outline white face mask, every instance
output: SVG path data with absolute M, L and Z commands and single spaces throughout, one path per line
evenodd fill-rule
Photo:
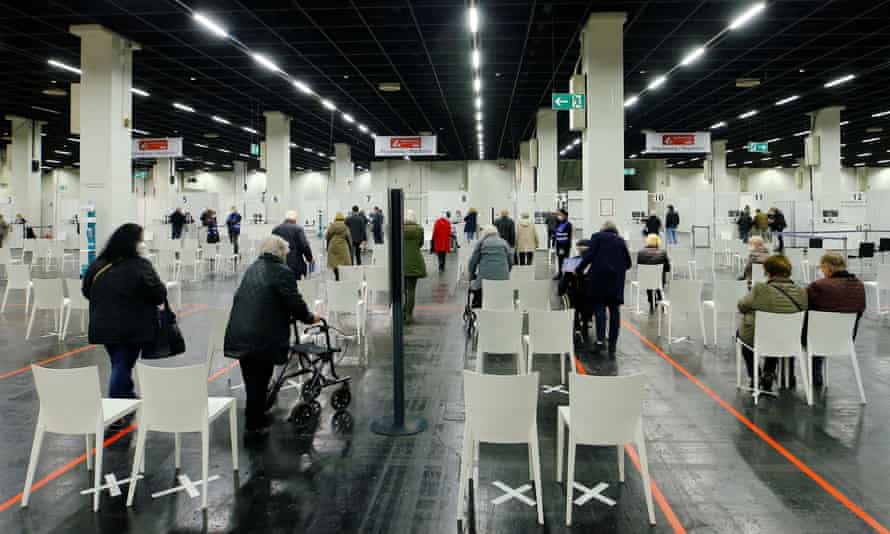
M 148 248 L 144 241 L 140 241 L 137 245 L 136 249 L 138 254 L 142 257 L 144 258 L 148 257 Z

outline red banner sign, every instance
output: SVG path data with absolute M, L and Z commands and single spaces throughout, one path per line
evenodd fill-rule
M 389 137 L 389 144 L 391 149 L 420 149 L 422 146 L 422 139 L 418 136 L 413 137 Z
M 684 146 L 695 145 L 696 141 L 696 138 L 695 134 L 666 134 L 662 136 L 662 144 L 668 146 Z

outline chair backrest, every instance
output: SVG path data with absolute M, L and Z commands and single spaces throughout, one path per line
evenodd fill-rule
M 762 264 L 752 264 L 751 277 L 752 286 L 757 283 L 762 282 L 766 282 L 767 278 Z
M 800 340 L 805 312 L 783 314 L 755 311 L 755 330 L 754 347 L 761 356 L 778 356 L 782 357 L 799 356 L 801 352 Z
M 189 238 L 184 238 L 180 240 L 182 245 L 181 244 L 183 252 L 193 252 L 197 251 L 199 247 L 199 243 L 197 239 Z
M 26 264 L 8 264 L 6 267 L 8 276 L 7 285 L 8 289 L 29 289 L 30 287 L 31 276 L 30 266 Z
M 514 310 L 514 285 L 508 280 L 482 280 L 482 308 L 488 310 Z
M 464 371 L 464 388 L 466 424 L 477 441 L 491 443 L 526 443 L 531 439 L 532 433 L 536 432 L 539 377 L 537 372 L 524 375 L 499 375 L 481 374 L 470 371 Z
M 207 310 L 209 323 L 208 351 L 206 364 L 208 371 L 212 370 L 212 360 L 215 353 L 220 351 L 224 348 L 225 334 L 230 315 L 229 310 L 221 308 L 211 308 Z
M 518 284 L 519 299 L 522 310 L 551 310 L 551 296 L 555 293 L 553 283 L 549 280 L 534 280 Z
M 50 243 L 50 253 L 52 256 L 60 258 L 64 256 L 65 248 L 65 241 L 61 241 L 55 240 Z
M 325 284 L 327 312 L 336 312 L 355 313 L 358 299 L 359 301 L 362 282 L 357 280 L 344 280 L 338 281 L 328 280 Z
M 814 354 L 821 356 L 845 356 L 851 354 L 854 349 L 852 337 L 856 319 L 856 314 L 812 311 L 808 311 L 807 342 L 807 348 Z
M 692 253 L 689 248 L 681 245 L 676 246 L 672 246 L 668 251 L 669 258 L 672 264 L 679 267 L 681 266 L 685 269 L 687 264 L 692 258 Z
M 533 345 L 534 350 L 539 353 L 574 354 L 573 310 L 544 311 L 540 310 L 528 310 L 529 338 Z
M 34 251 L 36 246 L 35 244 L 37 240 L 35 239 L 25 239 L 24 238 L 22 247 L 24 252 L 32 252 Z
M 98 368 L 94 366 L 69 369 L 53 369 L 31 364 L 39 400 L 40 410 L 39 419 L 48 431 L 67 434 L 95 433 L 101 410 L 101 391 L 99 381 Z
M 142 395 L 142 404 L 140 409 L 139 424 L 144 425 L 146 429 L 167 432 L 199 432 L 208 421 L 208 384 L 207 380 L 208 370 L 205 364 L 182 367 L 159 367 L 149 366 L 139 362 L 136 367 L 136 371 Z
M 7 265 L 11 263 L 12 259 L 10 250 L 11 250 L 9 246 L 0 248 L 0 265 Z
M 39 239 L 35 240 L 33 253 L 35 257 L 39 257 L 43 258 L 49 254 L 52 241 L 47 239 Z
M 737 304 L 748 292 L 747 282 L 743 280 L 717 280 L 714 284 L 713 298 L 717 312 L 738 312 Z
M 364 266 L 355 266 L 357 265 L 349 266 L 344 265 L 338 267 L 339 276 L 341 281 L 364 281 Z
M 671 304 L 671 313 L 682 313 L 697 312 L 701 306 L 704 281 L 698 280 L 675 280 L 671 282 L 668 297 Z
M 34 296 L 33 304 L 36 309 L 52 309 L 61 308 L 64 297 L 64 287 L 62 279 L 54 278 L 48 279 L 32 279 Z
M 890 264 L 877 264 L 877 280 L 878 284 L 881 289 L 890 289 Z
M 514 266 L 510 272 L 510 280 L 521 283 L 535 280 L 535 266 L 531 265 L 525 265 L 521 266 Z
M 322 290 L 321 279 L 315 278 L 317 279 L 302 279 L 297 281 L 298 290 L 304 300 L 311 309 L 314 302 L 318 300 L 323 300 L 322 295 Z
M 364 273 L 368 290 L 373 291 L 388 291 L 390 286 L 387 269 L 383 264 L 373 266 L 364 266 Z
M 477 310 L 478 326 L 477 351 L 480 355 L 484 353 L 505 354 L 523 354 L 522 339 L 523 313 L 518 311 L 502 311 L 481 309 Z
M 650 289 L 662 289 L 662 277 L 663 265 L 638 265 L 637 278 L 641 290 Z
M 82 295 L 81 288 L 82 283 L 80 279 L 69 279 L 65 279 L 65 285 L 71 308 L 79 310 L 84 310 L 89 308 L 89 301 Z
M 578 443 L 597 445 L 623 444 L 635 441 L 642 416 L 645 377 L 641 374 L 625 376 L 598 376 L 573 373 L 570 377 L 570 394 L 571 434 Z

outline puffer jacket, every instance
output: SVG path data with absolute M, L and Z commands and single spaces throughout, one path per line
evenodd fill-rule
M 424 232 L 422 227 L 414 222 L 406 222 L 404 225 L 404 250 L 403 252 L 404 256 L 403 263 L 404 267 L 403 276 L 408 277 L 421 278 L 426 276 L 426 268 L 422 253 L 422 249 L 424 245 Z
M 476 290 L 481 289 L 482 280 L 508 280 L 512 262 L 513 256 L 507 243 L 497 235 L 489 235 L 478 242 L 470 256 L 468 271 L 471 275 L 475 275 L 471 283 L 471 289 Z
M 786 314 L 806 311 L 808 307 L 808 300 L 807 291 L 787 278 L 775 278 L 766 282 L 757 283 L 748 294 L 739 301 L 738 308 L 742 315 L 739 328 L 739 339 L 750 346 L 753 346 L 755 330 L 755 311 Z M 800 332 L 789 332 L 788 335 L 800 336 Z
M 516 250 L 519 252 L 532 252 L 536 250 L 539 244 L 537 232 L 530 220 L 524 219 L 518 225 L 516 232 Z
M 662 279 L 664 283 L 666 280 L 666 274 L 669 273 L 671 268 L 669 258 L 665 250 L 654 247 L 646 247 L 638 251 L 637 256 L 637 265 L 663 265 Z
M 343 221 L 336 221 L 328 227 L 325 236 L 327 244 L 327 266 L 332 269 L 342 265 L 352 265 L 352 239 L 350 231 Z

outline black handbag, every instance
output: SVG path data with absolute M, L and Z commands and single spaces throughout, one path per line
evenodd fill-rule
M 158 312 L 158 332 L 153 349 L 143 353 L 143 359 L 162 359 L 178 355 L 184 353 L 186 349 L 184 338 L 177 323 L 176 316 L 170 308 L 168 301 L 165 298 L 164 307 Z

